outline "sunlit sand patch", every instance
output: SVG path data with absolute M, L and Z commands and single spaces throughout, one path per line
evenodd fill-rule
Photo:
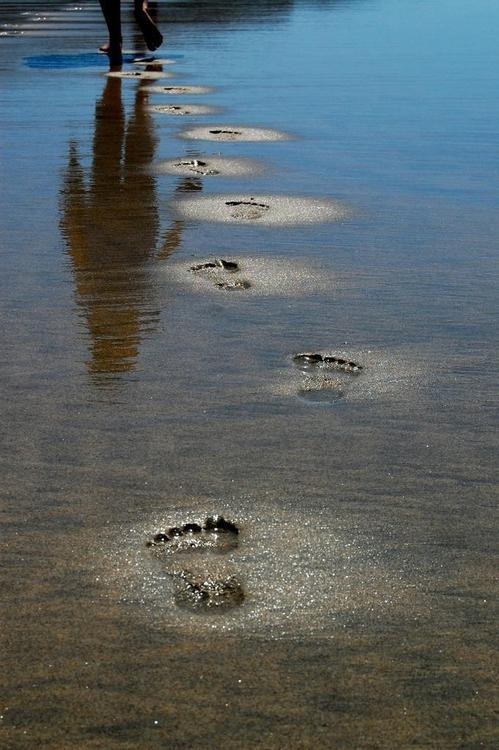
M 187 262 L 167 262 L 164 267 L 167 280 L 176 284 L 187 285 L 195 292 L 221 295 L 229 290 L 217 285 L 224 282 L 232 284 L 238 280 L 246 281 L 250 286 L 233 290 L 238 293 L 234 297 L 240 299 L 241 294 L 252 296 L 286 296 L 293 297 L 309 294 L 316 296 L 322 293 L 332 294 L 336 286 L 336 280 L 331 273 L 311 264 L 287 258 L 256 256 L 243 256 L 234 254 L 219 256 L 215 254 L 210 256 L 200 256 Z M 237 272 L 215 266 L 197 270 L 198 266 L 215 263 L 217 259 L 237 263 Z
M 192 174 L 204 176 L 212 176 L 235 177 L 245 175 L 255 174 L 262 171 L 264 167 L 256 162 L 245 159 L 240 159 L 215 156 L 209 156 L 202 155 L 194 157 L 185 156 L 175 159 L 171 159 L 159 162 L 153 165 L 152 171 L 159 174 L 174 174 L 184 176 L 191 176 Z
M 358 369 L 343 368 L 335 364 L 319 363 L 313 365 L 302 367 L 290 355 L 289 366 L 281 371 L 271 390 L 276 395 L 298 397 L 303 400 L 318 404 L 332 404 L 352 402 L 359 402 L 383 398 L 396 398 L 405 393 L 407 397 L 412 397 L 428 379 L 428 368 L 420 351 L 405 347 L 388 351 L 372 349 L 339 348 L 319 350 L 326 356 L 355 364 Z
M 188 139 L 195 139 L 217 141 L 272 141 L 287 140 L 291 137 L 287 134 L 276 130 L 250 127 L 227 125 L 213 125 L 213 126 L 193 128 L 180 133 L 180 137 Z
M 405 581 L 400 562 L 393 568 L 384 558 L 383 545 L 366 531 L 333 523 L 331 516 L 316 512 L 307 514 L 282 509 L 258 498 L 234 499 L 230 502 L 194 500 L 176 506 L 167 500 L 164 511 L 131 528 L 114 527 L 106 530 L 95 549 L 96 563 L 106 594 L 140 606 L 140 613 L 148 622 L 195 631 L 245 631 L 249 633 L 270 635 L 325 635 L 334 633 L 335 621 L 352 615 L 372 620 L 403 609 L 410 594 L 412 607 L 417 596 Z M 223 556 L 208 553 L 179 553 L 172 566 L 151 555 L 144 541 L 158 528 L 172 524 L 180 524 L 219 511 L 236 520 L 240 531 L 240 546 Z M 184 607 L 179 599 L 178 577 L 175 571 L 187 570 L 191 581 L 226 582 L 238 606 L 214 608 L 210 612 L 196 606 L 190 597 Z
M 147 87 L 148 92 L 152 93 L 172 95 L 174 96 L 181 95 L 199 95 L 211 93 L 213 88 L 202 86 L 156 86 L 152 85 Z
M 272 226 L 310 224 L 343 220 L 351 214 L 346 207 L 336 201 L 324 199 L 293 196 L 265 195 L 217 195 L 193 199 L 184 199 L 173 204 L 181 218 L 216 222 L 249 224 L 253 223 Z
M 128 70 L 124 71 L 110 71 L 106 73 L 107 76 L 127 79 L 144 80 L 156 80 L 168 78 L 172 78 L 174 74 L 164 71 L 139 71 Z
M 152 105 L 148 105 L 147 109 L 151 112 L 159 114 L 163 114 L 176 116 L 203 115 L 212 114 L 215 108 L 203 105 L 191 104 L 156 104 Z

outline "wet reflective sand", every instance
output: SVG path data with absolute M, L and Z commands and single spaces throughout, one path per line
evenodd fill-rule
M 497 167 L 497 12 L 490 3 L 330 2 L 197 2 L 161 4 L 155 12 L 167 42 L 145 66 L 132 60 L 147 54 L 127 9 L 125 16 L 126 72 L 172 75 L 171 83 L 136 77 L 107 77 L 106 57 L 94 53 L 106 36 L 98 5 L 0 4 L 2 361 L 0 371 L 2 494 L 0 747 L 67 748 L 497 748 L 497 721 Z M 257 196 L 284 196 L 288 206 L 339 203 L 347 212 L 338 223 L 219 221 L 177 207 L 213 205 L 220 196 L 262 203 Z M 206 127 L 206 116 L 189 115 L 188 124 L 153 111 L 158 106 L 192 103 L 216 109 L 219 130 L 241 127 L 293 135 L 289 140 L 207 142 L 185 134 Z M 146 545 L 156 535 L 220 514 L 238 526 L 237 545 L 173 543 L 167 551 Z M 322 354 L 313 364 L 295 360 L 303 352 Z M 220 174 L 203 174 L 203 159 Z

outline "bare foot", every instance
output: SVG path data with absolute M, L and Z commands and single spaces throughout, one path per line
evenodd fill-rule
M 106 42 L 99 46 L 98 51 L 99 53 L 106 54 L 110 54 L 111 47 L 111 43 L 110 42 Z M 122 38 L 120 41 L 120 48 L 122 44 Z
M 163 41 L 163 36 L 151 18 L 147 11 L 147 2 L 143 2 L 142 4 L 136 4 L 134 10 L 134 15 L 137 23 L 143 35 L 147 47 L 150 51 L 154 51 L 162 45 Z

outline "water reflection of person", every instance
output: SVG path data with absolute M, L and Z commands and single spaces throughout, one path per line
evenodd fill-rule
M 179 245 L 182 226 L 181 222 L 173 222 L 163 242 L 159 243 L 160 226 L 154 177 L 148 170 L 154 155 L 155 139 L 151 117 L 147 109 L 147 90 L 137 88 L 132 114 L 127 120 L 121 97 L 122 79 L 108 77 L 103 94 L 96 107 L 93 158 L 88 181 L 82 167 L 76 144 L 70 144 L 68 166 L 63 182 L 61 228 L 66 241 L 75 279 L 77 301 L 82 310 L 91 338 L 91 359 L 87 366 L 94 377 L 131 371 L 136 365 L 140 343 L 145 333 L 154 329 L 159 318 L 159 312 L 154 301 L 152 267 L 155 257 L 165 257 Z

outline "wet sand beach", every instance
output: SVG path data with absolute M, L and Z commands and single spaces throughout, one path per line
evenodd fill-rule
M 0 747 L 8 749 L 218 748 L 244 750 L 498 748 L 497 675 L 498 531 L 497 527 L 498 175 L 497 144 L 499 56 L 495 35 L 499 10 L 487 0 L 468 3 L 397 0 L 191 1 L 152 6 L 166 43 L 154 53 L 146 51 L 128 6 L 123 6 L 125 75 L 109 76 L 106 56 L 96 52 L 107 36 L 98 3 L 0 3 L 0 276 L 2 325 L 1 402 Z

